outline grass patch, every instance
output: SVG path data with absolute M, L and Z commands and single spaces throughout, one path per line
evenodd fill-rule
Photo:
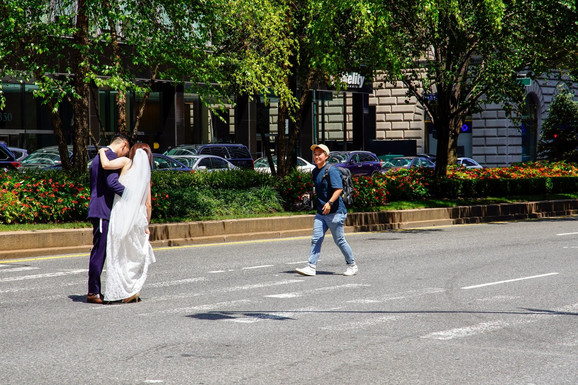
M 0 232 L 11 231 L 31 231 L 40 230 L 63 229 L 70 229 L 87 228 L 91 228 L 92 226 L 90 222 L 71 222 L 67 223 L 57 223 L 35 224 L 0 224 Z

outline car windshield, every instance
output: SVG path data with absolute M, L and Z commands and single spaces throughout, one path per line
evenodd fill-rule
M 330 164 L 341 163 L 345 162 L 347 159 L 347 154 L 337 153 L 333 153 L 335 154 L 330 154 L 328 159 L 327 162 L 328 163 Z
M 403 167 L 407 166 L 411 163 L 411 159 L 409 158 L 398 158 L 390 160 L 390 162 L 393 166 L 394 167 Z
M 197 156 L 189 155 L 187 156 L 175 156 L 174 159 L 186 165 L 191 168 L 193 168 L 195 164 L 199 161 L 200 157 L 201 156 Z
M 30 155 L 27 158 L 22 161 L 23 164 L 28 164 L 37 163 L 50 164 L 55 163 L 60 161 L 60 157 L 58 153 L 34 153 Z
M 237 146 L 228 146 L 230 155 L 231 153 L 231 158 L 251 158 L 251 156 L 247 149 L 245 147 Z
M 255 161 L 254 167 L 269 167 L 269 165 L 267 157 L 262 157 Z M 276 166 L 277 162 L 277 160 L 276 156 L 271 157 L 273 158 L 274 165 Z
M 197 153 L 197 149 L 191 148 L 174 148 L 169 150 L 164 154 L 169 156 L 178 155 L 194 155 Z

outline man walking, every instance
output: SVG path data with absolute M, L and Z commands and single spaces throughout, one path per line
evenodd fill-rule
M 118 180 L 120 170 L 104 170 L 101 165 L 99 154 L 97 154 L 90 166 L 90 182 L 91 196 L 89 205 L 88 218 L 91 222 L 93 226 L 93 245 L 90 256 L 88 278 L 88 292 L 86 300 L 89 303 L 103 304 L 103 299 L 101 292 L 101 275 L 106 257 L 107 239 L 110 215 L 114 199 L 115 194 L 122 195 L 124 191 L 124 187 Z M 130 147 L 128 138 L 119 134 L 114 137 L 108 147 L 112 150 L 106 152 L 107 157 L 112 160 L 118 157 L 127 155 Z
M 355 262 L 352 250 L 345 238 L 344 231 L 344 226 L 347 215 L 347 209 L 341 197 L 341 193 L 343 189 L 343 185 L 340 171 L 327 165 L 327 160 L 330 152 L 327 146 L 323 144 L 316 144 L 311 146 L 313 153 L 314 162 L 317 167 L 312 173 L 313 182 L 315 187 L 317 207 L 317 212 L 314 219 L 314 223 L 309 260 L 308 265 L 303 268 L 295 269 L 299 274 L 310 276 L 316 275 L 316 268 L 325 234 L 329 228 L 334 241 L 344 255 L 347 268 L 343 275 L 350 276 L 357 274 L 358 268 Z

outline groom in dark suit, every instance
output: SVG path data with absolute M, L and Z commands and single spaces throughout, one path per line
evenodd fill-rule
M 101 274 L 103 269 L 106 256 L 107 240 L 110 216 L 115 194 L 122 195 L 124 191 L 124 187 L 118 180 L 120 170 L 104 170 L 101 165 L 98 153 L 89 167 L 91 196 L 89 205 L 88 218 L 91 222 L 93 226 L 93 247 L 90 254 L 88 278 L 88 293 L 86 299 L 88 303 L 95 303 L 102 304 L 103 300 L 101 292 Z M 112 160 L 128 154 L 130 146 L 128 138 L 120 134 L 115 136 L 108 147 L 111 150 L 106 152 L 107 157 Z

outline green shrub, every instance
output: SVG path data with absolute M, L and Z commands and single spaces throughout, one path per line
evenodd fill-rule
M 247 170 L 238 171 L 218 172 L 197 172 L 193 173 L 173 172 L 160 172 L 154 173 L 152 178 L 153 218 L 167 220 L 171 218 L 178 218 L 188 220 L 219 216 L 229 216 L 279 212 L 283 210 L 280 198 L 274 188 L 274 178 L 270 175 Z
M 152 179 L 153 218 L 158 221 L 196 220 L 206 218 L 258 215 L 289 211 L 296 211 L 311 208 L 304 205 L 303 196 L 313 190 L 311 175 L 295 171 L 282 179 L 249 170 L 243 171 L 186 173 L 182 172 L 153 172 Z M 383 206 L 389 201 L 420 201 L 427 198 L 444 199 L 502 197 L 572 193 L 578 192 L 578 166 L 564 162 L 532 162 L 508 167 L 470 170 L 449 167 L 447 178 L 436 180 L 432 169 L 391 170 L 373 177 L 363 176 L 354 177 L 354 210 L 360 211 Z M 0 172 L 0 224 L 69 222 L 86 221 L 89 199 L 89 174 L 71 175 L 56 171 L 22 172 Z
M 289 175 L 278 179 L 275 182 L 275 186 L 283 205 L 284 209 L 290 211 L 299 210 L 303 209 L 304 202 L 303 198 L 305 194 L 312 194 L 313 190 L 313 184 L 311 174 L 299 172 L 300 171 L 293 170 Z
M 386 206 L 388 195 L 391 193 L 387 190 L 386 179 L 381 175 L 376 175 L 375 177 L 363 176 L 359 176 L 353 177 L 354 192 L 353 196 L 354 198 L 353 209 L 362 210 L 373 207 Z
M 389 170 L 386 174 L 376 175 L 376 178 L 383 179 L 388 193 L 388 200 L 393 201 L 406 200 L 408 201 L 425 199 L 431 195 L 429 187 L 433 178 L 433 170 L 427 169 L 399 169 L 397 170 Z
M 87 187 L 87 179 L 80 177 L 75 177 L 56 171 L 47 172 L 28 172 L 24 173 L 10 172 L 0 174 L 0 223 L 38 223 L 76 221 L 80 218 L 86 218 L 89 200 L 89 191 Z

